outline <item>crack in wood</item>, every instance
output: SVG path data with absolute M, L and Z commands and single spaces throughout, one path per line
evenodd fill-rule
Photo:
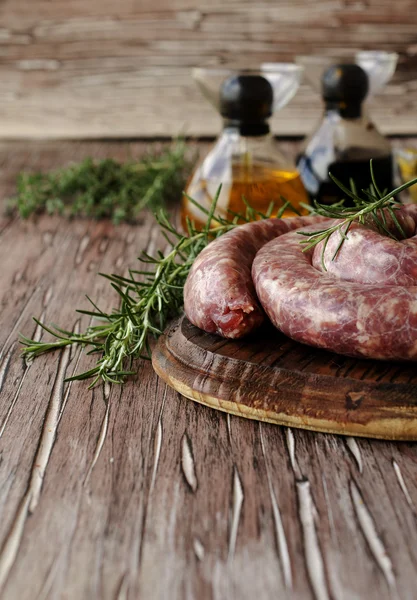
M 55 233 L 47 230 L 42 235 L 42 240 L 43 242 L 46 247 L 50 247 L 54 244 L 53 243 L 55 237 Z
M 337 545 L 337 535 L 334 520 L 333 514 L 329 497 L 328 488 L 326 478 L 323 472 L 321 478 L 325 498 L 325 502 L 327 509 L 327 515 L 332 539 Z M 316 518 L 320 517 L 319 516 L 316 510 Z
M 14 395 L 12 401 L 9 406 L 6 414 L 0 428 L 0 439 L 3 435 L 11 415 L 13 411 L 18 399 L 25 380 L 28 374 L 28 372 L 33 361 L 33 359 L 24 358 L 24 369 L 15 394 Z M 32 336 L 35 341 L 40 341 L 42 333 L 42 327 L 37 323 L 35 329 L 33 336 Z M 45 310 L 40 317 L 40 322 L 43 322 L 45 315 Z M 15 343 L 13 343 L 10 350 L 10 354 L 12 352 L 15 346 Z M 2 386 L 0 384 L 0 392 Z
M 106 407 L 104 416 L 102 421 L 98 438 L 95 450 L 91 464 L 87 472 L 86 477 L 84 481 L 84 486 L 89 479 L 94 468 L 101 454 L 107 435 L 109 422 L 110 410 L 110 402 L 111 388 L 109 383 L 105 382 L 103 385 L 103 399 Z
M 3 358 L 0 364 L 0 392 L 1 392 L 7 373 L 10 361 L 15 345 L 16 344 L 12 344 L 8 351 Z
M 0 590 L 2 590 L 15 561 L 17 556 L 29 510 L 29 506 L 31 499 L 31 494 L 27 492 L 22 499 L 17 510 L 12 526 L 4 543 L 0 553 Z
M 204 558 L 205 554 L 205 549 L 199 538 L 195 537 L 193 541 L 193 547 L 196 558 L 201 562 Z
M 229 444 L 231 444 L 232 437 L 231 432 L 231 417 L 230 413 L 227 413 L 226 418 L 227 429 L 228 437 Z
M 45 310 L 48 306 L 53 296 L 54 290 L 53 285 L 50 285 L 45 291 L 42 300 L 42 305 Z
M 70 347 L 64 349 L 59 362 L 56 377 L 52 391 L 49 404 L 41 433 L 40 442 L 35 458 L 32 470 L 30 485 L 31 499 L 29 507 L 30 514 L 36 509 L 39 499 L 44 477 L 55 440 L 59 419 L 59 414 L 63 397 L 65 376 L 70 358 Z
M 361 493 L 353 479 L 350 484 L 351 496 L 356 515 L 358 519 L 360 527 L 372 554 L 377 564 L 381 570 L 390 588 L 395 588 L 395 577 L 391 560 L 383 543 L 378 534 L 374 520 L 364 501 Z
M 312 496 L 310 483 L 308 479 L 303 476 L 295 452 L 295 439 L 294 434 L 291 428 L 287 427 L 285 433 L 287 448 L 289 454 L 291 467 L 294 475 L 298 502 L 299 515 L 302 531 L 307 572 L 315 600 L 331 600 L 325 573 L 324 565 L 324 561 L 318 538 L 315 521 L 319 521 L 319 515 Z
M 315 516 L 317 513 L 312 496 L 310 482 L 306 479 L 296 481 L 296 487 L 299 505 L 299 515 L 303 533 L 304 547 L 307 570 L 315 599 L 318 600 L 330 600 L 330 596 L 326 580 L 324 566 L 324 562 L 317 534 L 315 523 Z
M 355 438 L 349 436 L 345 438 L 345 441 L 348 448 L 350 452 L 353 456 L 356 462 L 358 469 L 361 475 L 363 472 L 363 464 L 360 449 L 358 444 Z
M 136 535 L 134 541 L 132 552 L 132 557 L 134 557 L 132 564 L 131 574 L 137 573 L 142 562 L 143 541 L 147 527 L 148 512 L 151 505 L 151 499 L 155 485 L 157 472 L 159 464 L 163 438 L 162 416 L 164 409 L 168 386 L 164 383 L 164 392 L 159 413 L 154 442 L 153 446 L 154 450 L 154 455 L 151 479 L 147 496 L 143 503 L 140 507 L 141 517 L 138 521 L 138 528 L 136 528 Z M 178 489 L 179 481 L 172 500 L 171 511 L 171 515 L 175 520 L 176 510 L 176 505 L 178 498 Z
M 2 589 L 15 562 L 23 535 L 24 529 L 28 516 L 34 512 L 38 504 L 45 474 L 55 440 L 59 418 L 59 410 L 63 395 L 65 374 L 68 367 L 70 352 L 68 347 L 63 350 L 60 358 L 56 375 L 42 429 L 38 449 L 35 456 L 30 475 L 29 486 L 20 504 L 0 553 L 0 590 Z
M 129 584 L 128 580 L 127 573 L 124 573 L 121 578 L 115 594 L 115 600 L 128 600 Z
M 86 234 L 81 238 L 74 260 L 74 266 L 78 266 L 83 262 L 84 256 L 90 241 L 90 235 Z
M 110 242 L 109 238 L 105 237 L 100 241 L 98 249 L 100 254 L 104 254 L 107 250 L 109 246 Z
M 154 458 L 152 472 L 150 487 L 149 492 L 150 496 L 154 488 L 161 450 L 163 437 L 162 415 L 163 413 L 168 387 L 166 384 L 160 410 L 158 418 L 154 442 Z
M 25 271 L 17 271 L 14 276 L 12 281 L 13 285 L 15 285 L 21 282 L 25 277 Z
M 414 513 L 415 511 L 415 507 L 412 499 L 410 495 L 398 463 L 393 459 L 392 462 L 394 470 L 395 473 L 402 491 L 405 497 L 408 504 Z
M 262 423 L 259 423 L 260 438 L 261 444 L 261 448 L 264 459 L 270 496 L 271 500 L 273 518 L 274 520 L 276 541 L 278 549 L 278 554 L 282 569 L 285 587 L 290 590 L 292 589 L 292 576 L 291 561 L 286 537 L 282 521 L 280 509 L 273 489 L 270 469 L 266 457 L 263 435 Z
M 19 382 L 18 387 L 8 408 L 2 424 L 0 428 L 0 439 L 3 435 L 9 420 L 18 399 L 29 369 L 30 365 L 28 365 L 24 370 L 21 378 Z
M 0 439 L 3 434 L 18 398 L 32 360 L 25 358 L 24 362 L 25 368 L 18 386 L 18 388 L 8 409 L 5 417 L 0 429 Z M 0 393 L 3 386 L 6 376 L 11 356 L 16 346 L 16 342 L 13 342 L 10 347 L 1 363 L 0 370 Z M 4 348 L 6 348 L 9 341 L 15 332 L 23 318 L 23 314 L 30 301 L 39 290 L 37 286 L 30 296 L 20 314 L 20 315 L 7 339 L 0 354 L 0 360 L 3 353 Z M 44 294 L 42 301 L 42 305 L 44 309 L 39 320 L 43 323 L 45 316 L 45 310 L 52 296 L 52 287 L 49 287 Z M 35 330 L 32 336 L 35 341 L 39 341 L 41 339 L 42 329 L 39 324 L 36 324 Z
M 302 473 L 295 455 L 295 440 L 293 432 L 290 427 L 285 427 L 285 435 L 288 453 L 289 453 L 290 462 L 294 475 L 297 480 L 302 478 Z
M 192 445 L 190 440 L 186 432 L 185 432 L 182 438 L 181 445 L 181 465 L 184 476 L 187 483 L 193 492 L 195 493 L 198 487 L 198 483 L 196 474 L 195 463 L 192 450 Z
M 241 513 L 244 497 L 244 492 L 237 468 L 238 467 L 234 466 L 233 475 L 232 502 L 232 506 L 230 524 L 230 528 L 228 556 L 228 561 L 231 561 L 234 555 L 236 546 L 237 535 Z

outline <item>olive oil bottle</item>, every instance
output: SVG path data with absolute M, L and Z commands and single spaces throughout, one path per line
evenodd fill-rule
M 275 204 L 273 215 L 281 208 L 285 198 L 301 213 L 308 212 L 300 205 L 308 202 L 308 197 L 295 165 L 280 153 L 270 131 L 268 120 L 272 114 L 273 100 L 273 89 L 267 78 L 260 74 L 242 74 L 233 76 L 225 80 L 220 89 L 220 112 L 224 120 L 224 128 L 213 148 L 197 168 L 190 180 L 187 189 L 187 194 L 206 209 L 210 207 L 220 185 L 222 185 L 215 212 L 224 217 L 232 217 L 234 213 L 245 213 L 245 200 L 255 209 L 261 212 L 266 212 L 271 202 Z M 183 224 L 187 216 L 197 224 L 203 224 L 206 219 L 205 213 L 184 197 L 182 208 Z M 294 216 L 294 212 L 288 208 L 283 216 Z

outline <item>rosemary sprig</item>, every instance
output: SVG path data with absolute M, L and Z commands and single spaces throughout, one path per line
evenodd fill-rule
M 62 214 L 69 217 L 111 218 L 116 224 L 123 221 L 134 222 L 143 208 L 148 205 L 153 210 L 159 209 L 170 198 L 175 198 L 180 195 L 190 166 L 185 157 L 185 145 L 183 141 L 177 141 L 173 146 L 161 154 L 146 155 L 139 160 L 120 163 L 112 159 L 95 161 L 91 158 L 87 158 L 81 162 L 47 173 L 21 173 L 17 180 L 17 195 L 8 201 L 8 209 L 10 213 L 17 213 L 23 218 L 42 213 L 55 214 Z
M 158 336 L 164 330 L 168 319 L 180 313 L 183 306 L 183 289 L 186 278 L 196 257 L 205 246 L 213 239 L 236 227 L 239 222 L 269 217 L 273 209 L 273 203 L 265 215 L 259 213 L 247 205 L 246 215 L 236 215 L 230 220 L 214 215 L 220 190 L 208 211 L 190 198 L 190 200 L 208 215 L 204 230 L 197 230 L 192 221 L 187 220 L 188 231 L 186 235 L 177 230 L 170 222 L 167 212 L 161 209 L 156 216 L 162 232 L 171 249 L 166 255 L 159 251 L 155 257 L 144 252 L 139 259 L 142 264 L 152 266 L 152 271 L 130 269 L 127 276 L 100 274 L 108 280 L 120 297 L 120 307 L 106 314 L 87 296 L 88 300 L 92 306 L 92 310 L 80 310 L 76 312 L 94 317 L 100 324 L 88 326 L 84 333 L 76 334 L 56 326 L 51 328 L 35 319 L 36 323 L 56 339 L 50 342 L 38 341 L 21 336 L 21 341 L 24 346 L 23 354 L 27 359 L 34 358 L 42 354 L 71 345 L 80 345 L 91 353 L 98 353 L 99 357 L 94 367 L 83 373 L 78 374 L 68 380 L 92 379 L 91 388 L 100 380 L 116 383 L 123 383 L 127 375 L 135 373 L 132 369 L 134 360 L 140 357 L 151 358 L 150 338 Z M 285 203 L 280 210 L 280 215 L 288 208 L 289 203 Z
M 331 260 L 335 259 L 341 248 L 353 223 L 365 224 L 367 218 L 373 220 L 378 230 L 383 234 L 395 239 L 405 238 L 405 234 L 396 216 L 395 212 L 400 206 L 394 197 L 417 182 L 417 177 L 403 184 L 390 192 L 382 191 L 378 188 L 375 178 L 372 161 L 371 159 L 370 168 L 372 185 L 369 190 L 362 190 L 363 197 L 359 195 L 352 180 L 350 190 L 329 172 L 329 176 L 344 193 L 353 200 L 353 206 L 344 206 L 344 200 L 331 205 L 324 205 L 314 200 L 312 212 L 318 215 L 339 220 L 335 225 L 313 232 L 298 231 L 297 233 L 305 238 L 301 240 L 304 252 L 313 249 L 318 243 L 323 242 L 321 257 L 323 269 L 327 271 L 324 261 L 324 255 L 327 244 L 332 234 L 338 231 L 340 235 L 340 241 L 333 255 Z M 391 217 L 396 227 L 398 235 L 394 234 L 386 228 L 386 218 L 387 214 Z

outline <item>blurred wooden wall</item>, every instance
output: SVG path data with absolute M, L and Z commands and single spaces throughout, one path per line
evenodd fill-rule
M 396 77 L 373 107 L 374 119 L 384 132 L 395 134 L 417 133 L 417 0 L 274 0 L 260 2 L 245 0 L 63 0 L 1 0 L 0 5 L 0 138 L 49 137 L 85 138 L 90 137 L 136 137 L 176 135 L 180 132 L 196 135 L 214 135 L 219 127 L 219 119 L 200 95 L 189 76 L 191 67 L 198 64 L 218 64 L 238 58 L 250 61 L 286 61 L 301 53 L 328 51 L 332 48 L 383 49 L 398 51 L 401 56 Z M 274 132 L 285 135 L 302 134 L 310 130 L 320 113 L 320 103 L 317 95 L 305 83 L 291 103 L 274 120 Z

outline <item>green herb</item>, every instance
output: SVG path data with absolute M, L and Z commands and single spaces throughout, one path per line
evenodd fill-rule
M 21 217 L 26 218 L 33 214 L 45 213 L 52 214 L 62 214 L 71 217 L 111 218 L 115 223 L 135 221 L 143 208 L 147 205 L 154 210 L 159 209 L 168 200 L 179 196 L 184 188 L 184 181 L 189 165 L 185 157 L 185 144 L 179 140 L 173 147 L 158 155 L 148 155 L 140 160 L 120 163 L 112 159 L 106 159 L 98 161 L 88 158 L 79 163 L 48 173 L 20 173 L 17 182 L 17 196 L 9 200 L 8 207 L 9 211 L 19 213 Z
M 332 257 L 333 261 L 339 252 L 347 236 L 349 229 L 355 221 L 363 225 L 367 219 L 372 219 L 378 229 L 382 234 L 397 239 L 404 238 L 405 234 L 394 213 L 400 206 L 394 197 L 404 190 L 417 183 L 417 178 L 407 182 L 388 193 L 379 189 L 375 180 L 372 162 L 371 159 L 370 166 L 372 184 L 369 190 L 362 190 L 363 197 L 360 197 L 352 180 L 350 190 L 329 172 L 329 176 L 346 195 L 353 200 L 353 207 L 344 206 L 344 200 L 330 205 L 324 205 L 313 200 L 312 213 L 333 219 L 338 219 L 339 222 L 327 228 L 313 232 L 307 232 L 299 231 L 298 233 L 306 238 L 300 242 L 305 246 L 303 251 L 307 251 L 324 241 L 321 255 L 322 265 L 325 271 L 324 255 L 327 244 L 332 234 L 338 231 L 340 235 L 340 241 Z M 386 214 L 390 215 L 398 231 L 398 236 L 392 234 L 386 227 Z
M 211 240 L 236 227 L 239 222 L 269 217 L 274 209 L 272 203 L 267 214 L 259 213 L 247 205 L 246 215 L 235 215 L 231 221 L 214 215 L 220 189 L 209 211 L 205 209 L 190 198 L 188 199 L 208 216 L 204 230 L 197 230 L 191 220 L 187 221 L 188 232 L 185 236 L 171 224 L 167 214 L 163 209 L 158 212 L 157 219 L 163 234 L 172 249 L 165 256 L 160 251 L 155 257 L 144 253 L 139 259 L 141 263 L 152 265 L 153 271 L 139 270 L 129 270 L 129 276 L 100 274 L 109 281 L 121 298 L 120 308 L 106 314 L 87 296 L 93 310 L 80 310 L 76 312 L 96 318 L 101 324 L 89 326 L 82 334 L 75 334 L 55 326 L 50 328 L 35 319 L 37 324 L 54 336 L 55 340 L 50 342 L 37 341 L 21 336 L 21 340 L 25 347 L 22 353 L 28 358 L 34 358 L 46 352 L 72 345 L 80 345 L 88 349 L 90 353 L 99 353 L 99 358 L 93 368 L 68 380 L 92 379 L 91 388 L 101 379 L 113 383 L 123 383 L 127 375 L 132 374 L 133 361 L 140 357 L 149 358 L 151 353 L 149 341 L 151 336 L 158 336 L 164 329 L 168 319 L 180 313 L 183 306 L 183 289 L 186 278 L 197 255 Z M 280 211 L 280 215 L 288 208 L 289 203 L 285 203 Z

